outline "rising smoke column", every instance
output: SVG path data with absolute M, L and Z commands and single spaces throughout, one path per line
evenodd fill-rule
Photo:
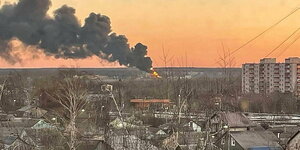
M 130 67 L 134 67 L 147 72 L 151 72 L 152 62 L 150 57 L 147 57 L 147 46 L 140 43 L 131 48 L 128 43 L 128 39 L 123 35 L 118 35 L 111 30 L 111 23 L 109 17 L 100 14 L 92 13 L 86 18 L 84 23 L 82 26 L 75 15 L 75 9 L 66 5 L 54 11 L 54 16 L 52 17 L 48 16 L 47 13 L 51 5 L 51 0 L 19 0 L 19 2 L 15 4 L 5 4 L 0 10 L 0 57 L 12 64 L 14 64 L 23 60 L 12 52 L 14 51 L 9 42 L 15 38 L 18 39 L 27 45 L 33 45 L 43 50 L 44 53 L 49 56 L 54 56 L 55 58 L 74 59 L 82 59 L 96 55 L 100 58 L 113 62 L 118 61 L 120 65 L 124 65 Z

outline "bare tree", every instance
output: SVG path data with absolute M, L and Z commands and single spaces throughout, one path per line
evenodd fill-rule
M 169 54 L 169 50 L 165 51 L 164 44 L 162 47 L 162 57 L 159 58 L 163 61 L 164 65 L 164 69 L 166 80 L 166 94 L 168 99 L 170 98 L 169 83 L 170 85 L 169 81 L 170 83 L 169 79 L 170 81 L 169 77 L 170 79 L 170 69 L 168 67 L 169 63 L 172 61 L 174 56 L 171 56 L 170 58 Z
M 179 92 L 178 99 L 178 126 L 176 127 L 180 127 L 181 122 L 181 118 L 182 110 L 185 105 L 190 97 L 191 94 L 193 90 L 184 89 L 186 90 L 184 94 L 182 91 L 182 87 Z M 178 144 L 179 141 L 179 129 L 177 129 L 176 134 L 176 138 Z
M 222 54 L 219 54 L 219 59 L 218 63 L 220 67 L 224 69 L 224 71 L 225 79 L 228 80 L 230 79 L 231 73 L 230 68 L 234 67 L 235 63 L 235 57 L 233 57 L 231 51 L 229 49 L 225 49 L 225 47 L 223 43 L 221 43 L 222 47 Z
M 25 105 L 28 100 L 28 97 L 30 92 L 27 88 L 29 87 L 26 87 L 26 75 L 21 75 L 19 72 L 15 71 L 14 72 L 10 72 L 5 79 L 6 80 L 2 83 L 4 84 L 0 86 L 1 98 L 1 105 L 4 112 L 14 111 L 19 108 Z
M 60 104 L 64 110 L 65 114 L 66 113 L 67 117 L 60 119 L 63 119 L 65 123 L 65 131 L 69 136 L 69 140 L 68 145 L 70 149 L 71 150 L 75 150 L 77 142 L 76 144 L 77 139 L 76 136 L 77 132 L 76 123 L 76 119 L 84 109 L 87 103 L 87 92 L 86 83 L 82 80 L 78 78 L 65 78 L 65 79 L 59 82 L 58 81 L 57 90 L 52 93 L 48 93 L 52 100 Z
M 238 82 L 240 82 L 240 78 L 235 76 L 233 73 L 233 68 L 235 65 L 235 57 L 233 56 L 232 55 L 231 51 L 226 47 L 225 47 L 223 43 L 221 43 L 222 47 L 222 54 L 219 55 L 219 59 L 218 63 L 219 65 L 223 70 L 223 75 L 221 79 L 220 77 L 220 81 L 218 85 L 219 89 L 217 92 L 218 94 L 222 94 L 224 97 L 225 103 L 227 103 L 232 106 L 237 101 L 239 92 L 240 92 L 239 87 L 240 86 Z

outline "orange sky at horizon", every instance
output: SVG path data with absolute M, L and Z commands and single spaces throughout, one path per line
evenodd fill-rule
M 300 6 L 300 0 L 208 0 L 104 0 L 52 0 L 52 6 L 49 12 L 50 16 L 54 10 L 65 4 L 74 7 L 79 20 L 83 24 L 85 19 L 91 12 L 100 13 L 108 16 L 111 20 L 113 32 L 125 35 L 129 40 L 130 45 L 133 46 L 137 43 L 140 42 L 148 46 L 148 55 L 152 58 L 154 67 L 161 67 L 165 65 L 161 59 L 163 54 L 162 47 L 168 52 L 168 56 L 174 58 L 166 65 L 171 66 L 212 67 L 220 67 L 217 63 L 218 58 L 222 53 L 222 42 L 227 50 L 234 50 L 276 22 L 296 8 Z M 239 67 L 246 62 L 257 62 L 266 55 L 300 26 L 300 10 L 280 24 L 279 25 L 233 55 L 235 59 L 235 67 Z M 91 67 L 95 68 L 100 67 L 117 67 L 117 63 L 107 63 L 100 61 L 95 57 L 89 58 L 82 60 L 68 60 L 49 58 L 40 53 L 38 58 L 32 59 L 30 55 L 25 54 L 28 58 L 24 60 L 22 64 L 18 64 L 12 65 L 0 59 L 0 68 L 9 68 L 32 67 L 36 68 L 49 67 Z M 277 57 L 279 62 L 287 57 L 300 56 L 300 50 L 296 49 L 300 46 L 300 39 L 279 57 L 278 56 L 286 45 L 274 52 L 270 57 Z M 296 36 L 291 38 L 290 42 L 300 35 L 300 32 Z

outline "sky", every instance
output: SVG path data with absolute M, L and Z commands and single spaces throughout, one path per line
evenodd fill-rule
M 215 67 L 220 67 L 219 60 L 222 55 L 230 53 L 246 42 L 260 33 L 295 9 L 300 6 L 300 0 L 52 0 L 52 6 L 48 13 L 51 15 L 54 10 L 65 4 L 74 7 L 82 25 L 86 17 L 92 12 L 99 13 L 108 16 L 111 20 L 113 32 L 124 35 L 128 38 L 131 46 L 139 42 L 148 46 L 148 56 L 152 57 L 154 67 L 164 67 L 163 50 L 168 60 L 166 66 Z M 258 62 L 260 58 L 265 57 L 270 51 L 276 47 L 300 26 L 300 10 L 274 28 L 248 45 L 231 55 L 233 61 L 232 66 L 241 68 L 241 64 L 248 62 Z M 34 57 L 24 53 L 24 61 L 15 65 L 11 65 L 0 59 L 0 67 L 4 68 L 15 67 L 95 67 L 119 67 L 118 63 L 108 63 L 96 57 L 93 57 L 81 60 L 70 60 L 56 59 L 40 54 Z M 282 61 L 287 57 L 300 56 L 300 40 L 289 47 L 286 51 L 282 52 L 288 44 L 285 44 L 268 57 L 276 57 L 278 61 Z M 286 42 L 288 43 L 294 40 L 300 33 L 297 34 Z

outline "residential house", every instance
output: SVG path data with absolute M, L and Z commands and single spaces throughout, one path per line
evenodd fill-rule
M 42 119 L 38 120 L 31 128 L 32 129 L 53 129 L 57 127 L 54 126 Z
M 152 144 L 157 147 L 161 147 L 162 143 L 163 140 L 169 137 L 169 134 L 168 134 L 161 129 L 159 128 L 151 127 L 147 127 L 144 129 L 140 129 L 146 131 L 144 134 L 145 135 L 140 135 L 139 137 L 144 140 L 150 141 L 151 143 Z
M 0 141 L 0 149 L 11 150 L 30 150 L 34 147 L 33 146 L 27 143 L 19 137 L 17 136 L 7 136 L 3 138 Z
M 1 127 L 0 128 L 0 147 L 1 149 L 14 150 L 28 150 L 32 149 L 33 146 L 34 148 L 34 143 L 32 139 L 29 137 L 24 129 L 17 128 Z
M 200 123 L 196 122 L 197 121 L 190 120 L 190 121 L 184 124 L 183 123 L 183 127 L 188 127 L 192 129 L 192 131 L 199 132 L 201 132 L 201 128 L 202 130 Z
M 209 125 L 214 140 L 214 144 L 219 148 L 225 150 L 246 150 L 263 149 L 268 148 L 276 150 L 281 150 L 282 148 L 279 143 L 280 140 L 270 131 L 267 131 L 259 125 L 254 123 L 250 120 L 242 113 L 228 112 L 220 112 L 215 114 L 210 118 Z
M 241 131 L 233 132 L 227 131 L 222 137 L 215 141 L 215 145 L 220 148 L 224 150 L 282 150 L 282 148 L 279 144 L 279 140 L 272 132 L 263 130 L 261 131 Z
M 198 144 L 199 144 L 199 140 L 201 136 L 201 134 L 196 132 L 185 132 L 183 133 L 174 133 L 167 138 L 163 140 L 162 145 L 163 145 L 162 148 L 168 150 L 180 149 L 181 150 L 197 150 Z
M 41 119 L 37 119 L 19 118 L 14 118 L 13 120 L 7 121 L 1 121 L 0 124 L 0 140 L 2 139 L 4 145 L 11 146 L 15 144 L 13 143 L 22 143 L 26 145 L 33 146 L 40 146 L 40 134 L 35 134 L 39 131 L 37 130 L 48 129 L 54 129 L 55 127 Z M 43 133 L 41 132 L 39 132 L 39 133 Z M 9 140 L 4 140 L 7 139 Z M 7 141 L 9 142 L 4 142 Z
M 257 127 L 257 125 L 251 121 L 243 114 L 239 112 L 218 112 L 211 117 L 208 123 L 210 130 L 211 134 L 213 135 L 213 139 L 216 141 L 223 137 L 224 135 L 227 131 L 234 132 L 238 132 L 244 131 L 253 130 L 254 127 Z
M 209 126 L 210 124 L 211 132 L 214 133 L 219 134 L 219 133 L 223 134 L 225 131 L 225 129 L 229 129 L 231 131 L 246 131 L 253 127 L 256 127 L 257 125 L 247 118 L 243 113 L 233 112 L 221 112 L 214 114 L 210 119 Z
M 146 131 L 147 131 L 152 134 L 157 135 L 166 135 L 168 134 L 161 129 L 152 127 L 148 127 L 147 129 L 146 127 Z

